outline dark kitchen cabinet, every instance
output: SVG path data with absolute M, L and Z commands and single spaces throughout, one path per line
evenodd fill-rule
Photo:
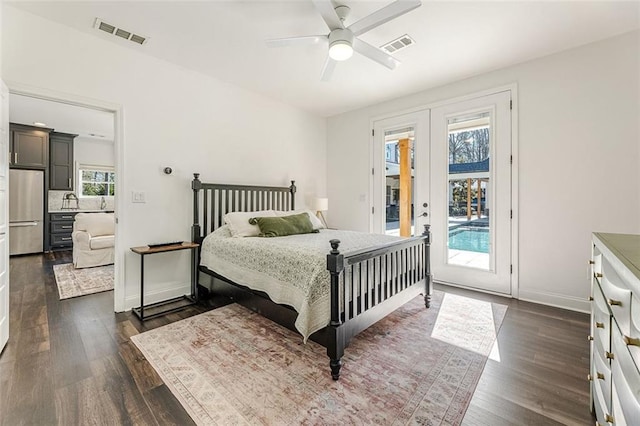
M 73 150 L 74 140 L 77 135 L 57 132 L 52 132 L 49 137 L 49 178 L 49 190 L 58 190 L 73 191 L 74 163 L 74 159 Z
M 24 168 L 44 169 L 48 168 L 49 135 L 52 129 L 10 123 L 10 133 L 11 133 L 9 154 L 10 166 Z
M 73 245 L 72 240 L 73 223 L 75 218 L 76 212 L 65 212 L 63 213 L 50 213 L 49 216 L 50 229 L 49 236 L 49 250 L 67 250 L 71 249 Z

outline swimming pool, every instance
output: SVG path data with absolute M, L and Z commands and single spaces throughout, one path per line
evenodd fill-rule
M 459 227 L 449 231 L 449 248 L 459 250 L 485 253 L 489 253 L 489 232 L 488 228 L 481 228 Z

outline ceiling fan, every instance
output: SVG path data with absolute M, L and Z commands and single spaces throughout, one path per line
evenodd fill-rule
M 330 0 L 311 0 L 329 28 L 330 32 L 326 35 L 317 35 L 283 38 L 267 40 L 267 46 L 276 47 L 296 45 L 323 44 L 328 44 L 328 55 L 321 76 L 321 81 L 329 81 L 337 62 L 349 59 L 355 51 L 390 69 L 395 69 L 400 62 L 381 50 L 359 39 L 358 36 L 371 30 L 420 6 L 421 0 L 398 0 L 378 10 L 346 27 L 344 23 L 351 9 L 347 6 L 342 4 L 334 5 Z

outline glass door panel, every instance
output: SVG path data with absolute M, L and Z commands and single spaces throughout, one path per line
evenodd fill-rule
M 491 115 L 488 111 L 469 115 L 447 118 L 448 134 L 448 204 L 449 208 L 448 223 L 447 261 L 449 264 L 489 270 L 491 263 L 490 242 L 491 231 L 488 215 L 490 208 L 490 181 L 491 172 L 490 168 L 491 136 Z
M 395 235 L 408 237 L 414 235 L 413 198 L 414 200 L 414 127 L 410 127 L 403 129 L 385 131 L 385 177 L 386 195 L 385 218 L 385 233 L 389 235 Z

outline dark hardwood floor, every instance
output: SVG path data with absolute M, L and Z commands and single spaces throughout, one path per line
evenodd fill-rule
M 0 356 L 0 425 L 138 425 L 193 424 L 188 415 L 130 340 L 131 335 L 230 303 L 226 298 L 210 298 L 198 305 L 141 324 L 131 313 L 113 314 L 113 292 L 108 292 L 59 301 L 51 265 L 70 262 L 70 251 L 53 254 L 15 257 L 10 260 L 10 341 Z M 498 335 L 499 361 L 489 360 L 466 415 L 464 425 L 549 425 L 560 424 L 583 425 L 595 424 L 589 410 L 588 368 L 589 348 L 586 337 L 589 331 L 589 317 L 584 314 L 457 289 L 437 286 L 441 290 L 505 304 L 510 306 Z

